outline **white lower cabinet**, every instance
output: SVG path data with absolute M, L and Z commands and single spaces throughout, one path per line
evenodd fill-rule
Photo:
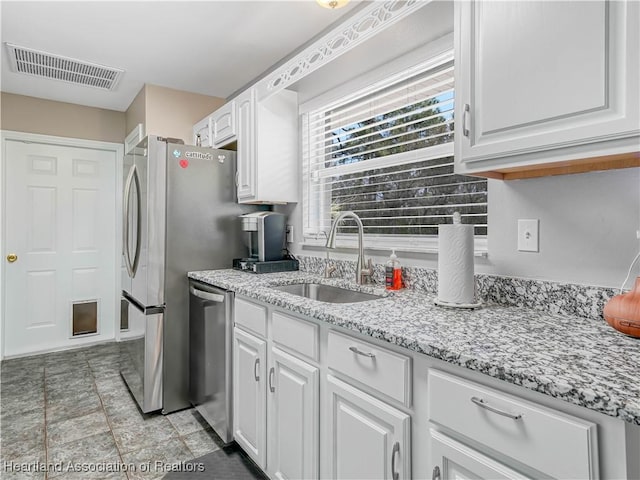
M 432 424 L 467 442 L 471 442 L 488 455 L 498 457 L 515 469 L 545 477 L 569 479 L 599 479 L 597 424 L 529 402 L 525 400 L 437 370 L 430 370 L 429 375 L 429 393 L 428 397 L 429 419 Z M 430 448 L 441 448 L 442 440 L 437 438 Z M 439 456 L 436 451 L 432 457 L 436 462 Z
M 274 479 L 317 479 L 319 475 L 319 465 L 320 377 L 319 368 L 284 350 L 291 347 L 286 343 L 279 343 L 272 338 L 274 322 L 280 318 L 263 305 L 236 297 L 233 366 L 233 407 L 234 437 L 237 443 L 261 469 Z M 287 315 L 286 319 L 291 322 L 310 323 Z
M 270 477 L 276 479 L 311 479 L 318 478 L 319 470 L 319 369 L 273 346 L 270 352 L 270 365 L 268 381 L 269 396 L 268 401 L 268 472 Z
M 335 479 L 382 479 L 395 480 L 411 478 L 410 459 L 410 416 L 393 407 L 330 375 L 327 378 L 327 402 L 324 412 L 327 417 L 323 420 L 328 426 L 327 445 L 323 446 L 327 449 L 330 469 L 328 476 Z
M 264 469 L 266 465 L 266 408 L 267 404 L 266 389 L 266 341 L 235 327 L 234 331 L 233 374 L 233 419 L 234 437 L 236 441 L 258 466 Z
M 271 479 L 377 479 L 394 480 L 431 478 L 435 480 L 547 478 L 594 480 L 601 478 L 640 478 L 640 462 L 637 453 L 640 442 L 640 427 L 503 382 L 395 346 L 237 295 L 234 310 L 233 396 L 235 441 Z
M 500 480 L 523 479 L 528 478 L 500 463 L 462 444 L 439 432 L 430 429 L 431 455 L 434 465 L 431 476 L 432 480 L 475 480 L 480 479 L 487 480 L 491 479 Z

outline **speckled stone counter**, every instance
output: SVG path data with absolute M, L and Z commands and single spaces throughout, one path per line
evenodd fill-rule
M 339 326 L 536 391 L 639 425 L 640 419 L 640 341 L 620 334 L 601 321 L 574 316 L 555 315 L 528 308 L 489 304 L 475 311 L 446 309 L 433 306 L 433 295 L 407 290 L 390 293 L 379 287 L 357 286 L 345 280 L 323 279 L 310 273 L 294 272 L 257 275 L 233 270 L 189 272 L 189 277 L 335 325 Z M 380 294 L 385 297 L 365 303 L 331 304 L 312 300 L 275 290 L 270 287 L 303 281 L 312 281 Z

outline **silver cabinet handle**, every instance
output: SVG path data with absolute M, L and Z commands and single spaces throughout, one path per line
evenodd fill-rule
M 219 303 L 224 303 L 224 297 L 223 295 L 207 292 L 197 289 L 192 286 L 189 290 L 191 294 L 197 297 L 202 299 Z
M 133 276 L 135 276 L 137 271 L 140 256 L 141 248 L 141 216 L 142 212 L 141 208 L 141 194 L 140 183 L 139 179 L 138 170 L 134 164 L 133 169 L 133 178 L 136 191 L 137 201 L 137 216 L 136 227 L 137 231 L 136 240 L 136 248 L 132 265 Z
M 399 454 L 400 450 L 400 446 L 399 442 L 395 442 L 392 449 L 391 458 L 391 466 L 392 480 L 399 480 L 399 474 L 396 470 L 396 455 Z
M 483 408 L 499 415 L 504 416 L 510 418 L 514 420 L 518 420 L 522 418 L 522 414 L 513 414 L 509 412 L 506 412 L 490 405 L 484 400 L 480 398 L 476 397 L 471 397 L 471 401 L 475 404 Z
M 464 104 L 462 123 L 462 132 L 465 137 L 469 137 L 470 131 L 468 127 L 468 118 L 470 111 L 470 105 L 468 104 Z
M 260 377 L 258 371 L 260 360 L 261 359 L 257 358 L 255 359 L 254 368 L 254 375 L 255 381 L 259 381 L 260 379 Z
M 441 476 L 440 470 L 439 466 L 435 466 L 432 473 L 432 480 L 440 480 Z
M 371 353 L 364 352 L 359 350 L 356 346 L 352 346 L 348 348 L 350 349 L 349 350 L 359 355 L 370 358 L 375 358 L 375 354 Z
M 273 379 L 275 371 L 274 367 L 271 367 L 271 368 L 269 372 L 269 380 L 268 378 L 270 392 L 275 392 L 275 388 L 273 385 Z
M 131 186 L 133 179 L 135 165 L 132 165 L 126 180 L 124 190 L 124 196 L 123 200 L 124 206 L 123 243 L 123 251 L 125 259 L 125 265 L 130 278 L 134 277 L 131 261 L 131 255 L 129 247 L 129 215 L 130 217 L 129 203 Z
M 239 171 L 237 170 L 235 174 L 235 183 L 236 187 L 239 187 Z

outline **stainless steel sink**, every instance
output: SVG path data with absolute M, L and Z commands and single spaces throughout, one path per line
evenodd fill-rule
M 334 303 L 353 303 L 374 300 L 382 297 L 378 295 L 354 291 L 338 287 L 328 285 L 313 283 L 298 283 L 273 287 L 274 289 L 311 299 L 323 302 Z

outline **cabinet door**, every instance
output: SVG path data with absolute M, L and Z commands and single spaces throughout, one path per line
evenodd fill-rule
M 268 469 L 271 479 L 314 479 L 319 477 L 319 369 L 312 366 L 274 347 L 272 351 L 268 381 L 269 413 L 268 429 L 269 435 Z
M 617 145 L 630 151 L 631 139 L 640 133 L 638 30 L 638 2 L 593 1 L 516 2 L 486 1 L 456 2 L 456 149 L 457 169 L 459 173 L 499 166 L 519 167 L 526 155 L 545 150 L 550 152 L 525 161 L 532 164 L 542 163 L 558 149 L 572 150 L 590 144 L 582 153 L 585 158 L 598 142 L 618 141 Z M 625 153 L 614 149 L 609 153 Z
M 236 174 L 237 194 L 239 203 L 250 201 L 254 199 L 256 195 L 256 184 L 257 172 L 256 141 L 257 137 L 255 115 L 255 89 L 250 89 L 236 97 L 237 113 L 237 169 Z
M 236 139 L 236 111 L 235 100 L 227 103 L 214 112 L 211 117 L 211 125 L 212 143 L 215 148 L 220 148 L 230 143 Z
M 236 441 L 251 458 L 262 468 L 266 468 L 266 342 L 235 327 L 234 332 L 233 397 L 234 414 L 233 419 L 234 437 Z
M 432 480 L 476 480 L 480 479 L 489 480 L 507 480 L 528 478 L 506 466 L 456 441 L 437 431 L 430 430 L 430 456 L 432 464 Z
M 193 130 L 193 134 L 194 136 L 193 141 L 193 145 L 198 145 L 198 135 L 199 137 L 201 146 L 206 147 L 212 147 L 211 141 L 210 118 L 208 117 L 194 125 Z
M 325 413 L 328 426 L 327 441 L 330 445 L 325 445 L 329 470 L 325 476 L 340 479 L 379 479 L 394 480 L 411 478 L 410 433 L 410 416 L 329 375 L 327 379 L 327 392 L 328 396 Z

